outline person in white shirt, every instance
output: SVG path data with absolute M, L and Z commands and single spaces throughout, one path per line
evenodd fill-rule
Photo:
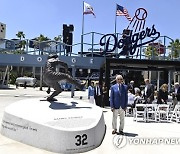
M 129 112 L 131 113 L 133 111 L 134 101 L 135 96 L 132 92 L 132 89 L 129 89 L 128 92 L 128 107 L 132 107 L 131 108 Z
M 129 89 L 128 92 L 128 105 L 133 105 L 134 103 L 134 101 L 135 95 L 133 94 L 131 89 Z

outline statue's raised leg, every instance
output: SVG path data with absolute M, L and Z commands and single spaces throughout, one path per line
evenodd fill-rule
M 70 75 L 65 73 L 61 73 L 56 75 L 60 76 L 59 77 L 59 81 L 62 80 L 66 80 L 67 82 L 72 84 L 76 86 L 76 88 L 77 86 L 79 90 L 83 90 L 85 85 L 83 84 L 82 84 L 75 79 Z M 53 78 L 56 80 L 58 80 L 57 76 Z

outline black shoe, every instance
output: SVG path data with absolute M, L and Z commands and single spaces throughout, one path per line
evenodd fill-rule
M 112 134 L 117 134 L 117 132 L 118 131 L 114 130 L 113 129 Z
M 125 132 L 121 131 L 116 134 L 118 135 L 124 135 L 124 133 Z
M 49 94 L 50 94 L 50 88 L 47 89 L 49 90 L 45 91 Z
M 48 101 L 57 101 L 57 99 L 48 97 L 47 100 Z

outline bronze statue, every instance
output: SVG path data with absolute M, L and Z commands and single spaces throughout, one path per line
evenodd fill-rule
M 44 82 L 47 84 L 48 88 L 47 93 L 50 93 L 50 87 L 51 87 L 55 90 L 47 99 L 47 101 L 56 101 L 58 100 L 53 97 L 57 96 L 60 92 L 61 94 L 62 90 L 60 86 L 59 82 L 63 80 L 75 85 L 76 86 L 81 90 L 85 89 L 84 88 L 84 85 L 81 84 L 74 79 L 73 78 L 72 76 L 68 74 L 68 65 L 62 61 L 58 59 L 58 55 L 49 55 L 47 61 L 45 65 L 44 72 Z M 56 66 L 59 65 L 64 68 L 65 71 L 64 72 L 60 71 L 61 72 L 56 72 Z

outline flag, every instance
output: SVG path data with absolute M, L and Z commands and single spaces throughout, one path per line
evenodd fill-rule
M 117 4 L 116 11 L 116 16 L 125 16 L 130 22 L 132 19 L 128 13 L 127 9 L 122 6 L 121 6 Z
M 93 14 L 94 16 L 95 17 L 96 17 L 93 10 L 93 7 L 89 4 L 85 2 L 84 3 L 84 7 L 83 14 Z

